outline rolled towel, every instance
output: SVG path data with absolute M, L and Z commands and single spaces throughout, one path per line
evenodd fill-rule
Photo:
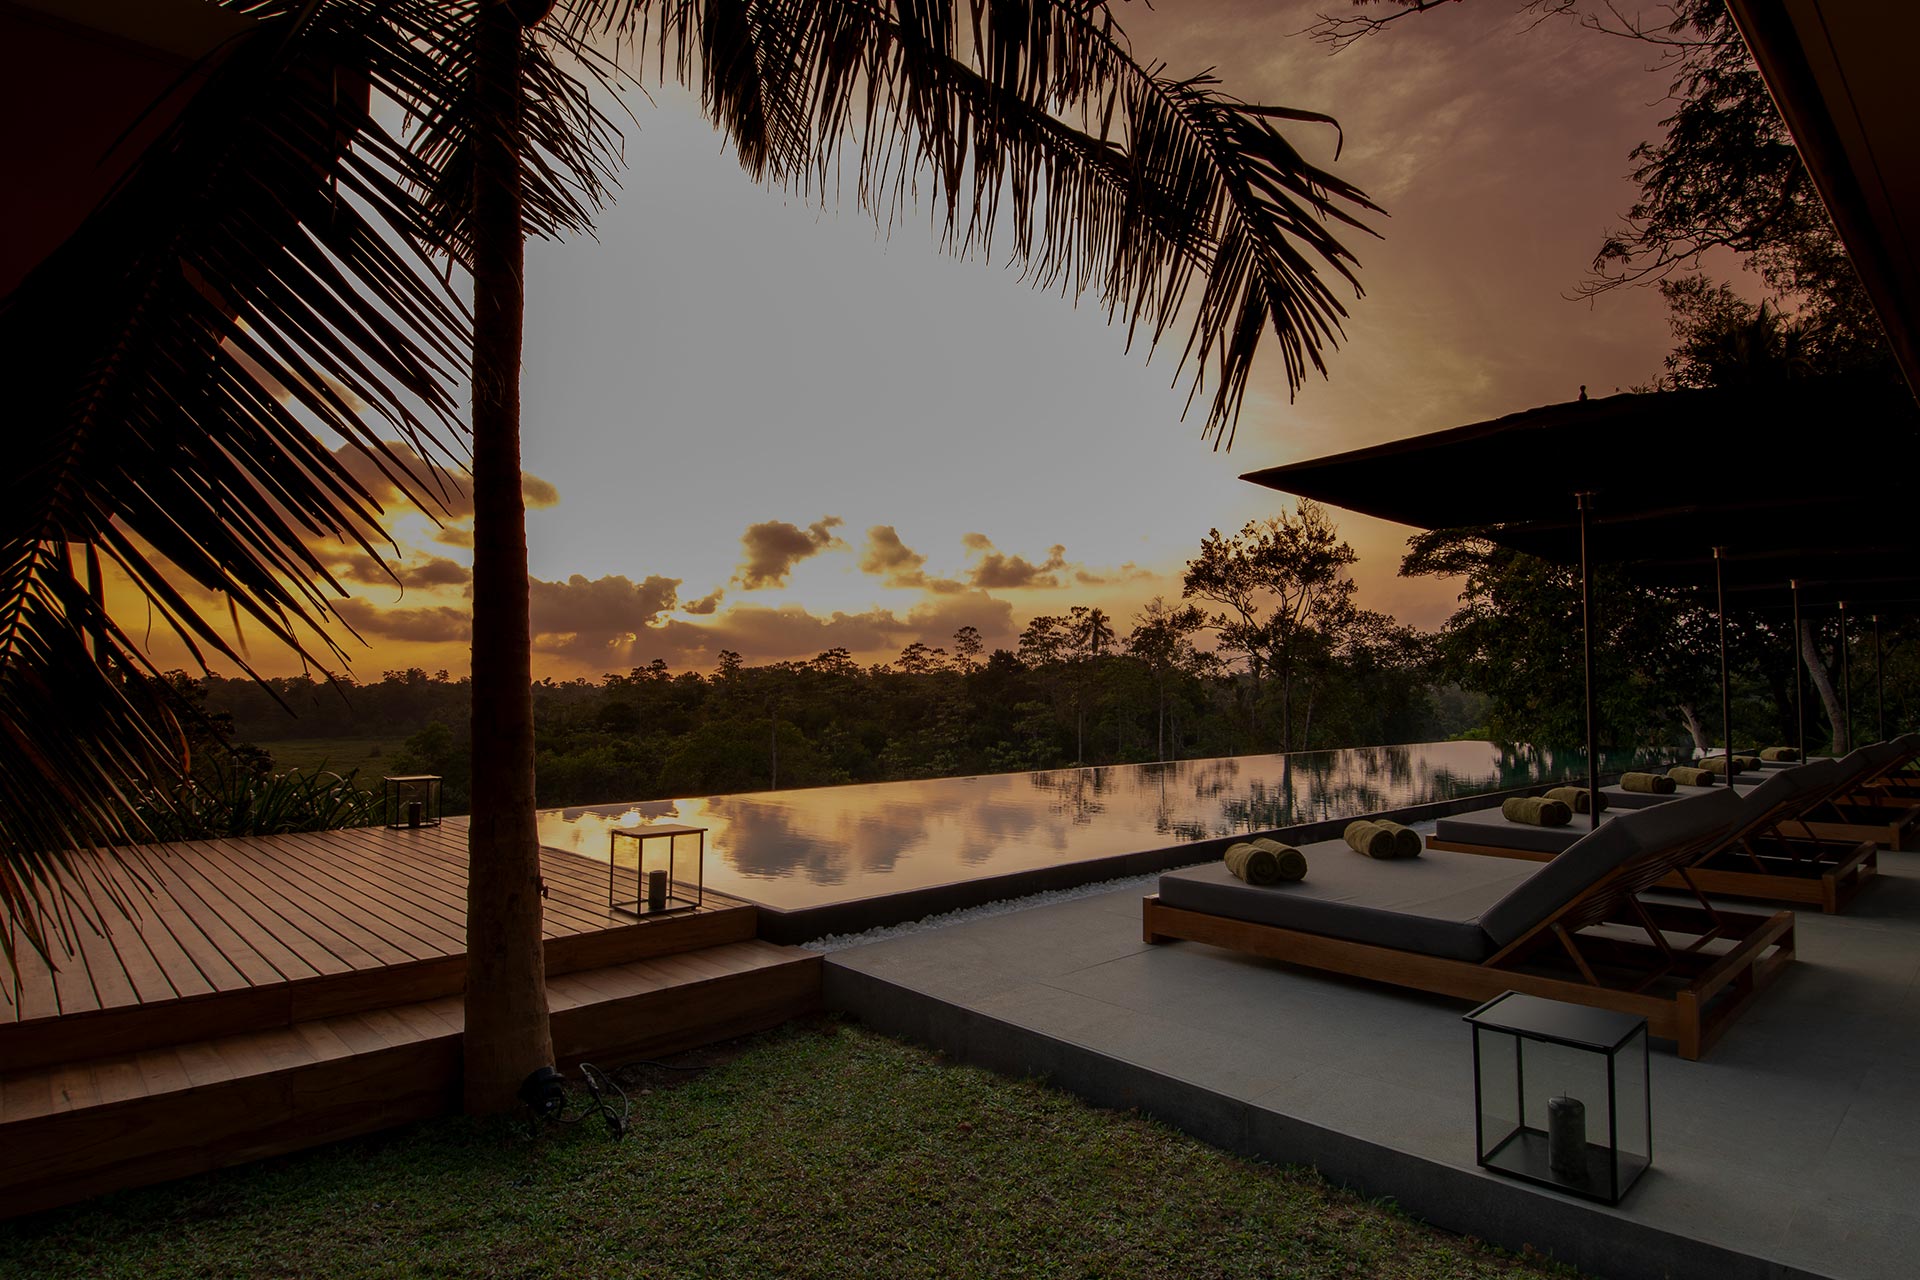
M 1249 842 L 1235 842 L 1224 851 L 1223 858 L 1230 872 L 1245 883 L 1260 886 L 1276 883 L 1280 879 L 1278 863 L 1270 851 L 1258 848 Z
M 1374 824 L 1390 832 L 1394 838 L 1394 857 L 1401 859 L 1417 857 L 1422 852 L 1423 844 L 1420 834 L 1399 823 L 1383 820 L 1375 820 Z
M 1785 746 L 1763 748 L 1760 753 L 1760 758 L 1763 762 L 1780 763 L 1798 762 L 1799 754 L 1796 748 Z
M 1698 763 L 1699 767 L 1715 775 L 1727 775 L 1729 770 L 1729 762 L 1725 756 L 1717 755 L 1702 758 Z M 1731 766 L 1731 775 L 1736 776 L 1747 768 L 1741 762 L 1740 757 L 1735 757 Z
M 1736 765 L 1743 771 L 1756 771 L 1761 768 L 1763 762 L 1758 755 L 1742 754 L 1734 757 Z
M 1392 832 L 1377 822 L 1359 820 L 1349 824 L 1342 835 L 1345 841 L 1356 851 L 1376 859 L 1390 859 L 1395 857 L 1396 838 Z
M 1544 798 L 1556 800 L 1566 804 L 1575 814 L 1583 814 L 1589 812 L 1589 806 L 1592 795 L 1586 788 L 1571 786 L 1564 786 L 1554 788 L 1544 793 Z M 1607 799 L 1603 793 L 1599 798 L 1599 807 L 1603 812 L 1607 807 Z
M 1299 849 L 1268 837 L 1258 837 L 1250 842 L 1255 848 L 1269 852 L 1278 862 L 1280 881 L 1297 881 L 1303 879 L 1307 870 L 1307 860 Z
M 1699 787 L 1714 785 L 1716 776 L 1713 770 L 1680 766 L 1671 768 L 1665 779 L 1671 784 L 1675 784 Z M 1673 790 L 1670 785 L 1667 790 Z
M 1306 859 L 1298 849 L 1265 837 L 1232 845 L 1225 851 L 1224 858 L 1231 872 L 1248 884 L 1263 885 L 1302 879 L 1306 871 Z
M 1666 776 L 1643 772 L 1628 772 L 1621 776 L 1620 784 L 1623 789 L 1631 792 L 1651 794 L 1673 794 L 1676 788 L 1677 775 L 1681 772 L 1699 772 L 1697 771 L 1675 769 Z
M 1546 827 L 1566 826 L 1571 820 L 1573 811 L 1566 803 L 1544 797 L 1513 797 L 1504 801 L 1502 807 L 1503 816 L 1510 821 Z

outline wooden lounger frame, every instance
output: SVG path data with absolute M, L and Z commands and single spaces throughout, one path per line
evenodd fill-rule
M 1783 832 L 1794 836 L 1831 841 L 1863 841 L 1895 851 L 1910 851 L 1920 846 L 1920 808 L 1879 800 L 1858 801 L 1849 797 L 1836 797 L 1831 803 L 1843 820 L 1797 820 L 1782 824 Z M 1860 810 L 1867 808 L 1898 811 L 1886 821 L 1859 821 Z
M 1698 1059 L 1794 957 L 1794 919 L 1790 911 L 1764 916 L 1720 911 L 1696 891 L 1696 906 L 1641 902 L 1636 894 L 1699 855 L 1689 847 L 1634 858 L 1482 963 L 1450 959 L 1163 905 L 1156 893 L 1143 899 L 1143 937 L 1150 945 L 1185 939 L 1308 967 L 1480 1002 L 1510 990 L 1646 1017 L 1651 1034 L 1674 1041 L 1682 1059 Z M 1599 925 L 1626 925 L 1644 932 L 1646 940 L 1582 932 Z M 1722 953 L 1706 949 L 1715 941 L 1734 944 Z M 1684 945 L 1671 935 L 1691 935 Z
M 1857 774 L 1813 795 L 1780 802 L 1709 844 L 1683 875 L 1678 868 L 1658 881 L 1658 887 L 1818 906 L 1827 915 L 1843 911 L 1879 870 L 1876 840 L 1848 829 L 1805 821 L 1803 816 L 1833 802 L 1836 795 L 1862 784 Z M 1426 839 L 1429 848 L 1542 862 L 1551 861 L 1554 853 L 1479 842 L 1442 839 L 1435 834 Z
M 1894 851 L 1910 851 L 1920 846 L 1920 801 L 1901 797 L 1899 790 L 1888 791 L 1896 776 L 1916 757 L 1911 751 L 1870 772 L 1843 783 L 1821 803 L 1808 807 L 1809 816 L 1824 807 L 1830 811 L 1831 819 L 1800 818 L 1791 834 L 1830 840 L 1866 840 Z
M 1738 848 L 1729 848 L 1688 869 L 1684 877 L 1678 870 L 1662 878 L 1654 887 L 1810 905 L 1828 914 L 1840 913 L 1878 872 L 1878 849 L 1872 841 L 1858 840 L 1849 843 L 1805 837 L 1772 840 L 1758 834 L 1734 841 Z M 1430 834 L 1426 845 L 1432 849 L 1503 857 L 1545 863 L 1557 856 L 1550 852 L 1439 839 Z M 1745 860 L 1751 869 L 1737 864 Z

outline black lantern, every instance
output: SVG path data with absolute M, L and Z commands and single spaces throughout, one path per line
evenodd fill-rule
M 1465 1015 L 1473 1030 L 1478 1165 L 1519 1179 L 1611 1205 L 1617 1204 L 1651 1163 L 1650 1067 L 1646 1019 L 1509 991 Z
M 383 808 L 389 819 L 387 825 L 390 829 L 414 829 L 440 826 L 442 819 L 442 777 L 437 775 L 384 776 L 382 790 Z
M 609 868 L 609 909 L 643 917 L 696 909 L 703 903 L 704 828 L 660 824 L 616 829 L 610 833 Z

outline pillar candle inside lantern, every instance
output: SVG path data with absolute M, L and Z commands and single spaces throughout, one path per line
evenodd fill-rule
M 1561 1177 L 1584 1180 L 1587 1169 L 1585 1106 L 1580 1100 L 1563 1096 L 1549 1098 L 1547 1105 L 1547 1128 L 1548 1162 L 1550 1169 Z

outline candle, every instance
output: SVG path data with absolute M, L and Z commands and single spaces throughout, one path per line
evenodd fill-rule
M 1547 1124 L 1548 1164 L 1553 1173 L 1567 1179 L 1585 1181 L 1587 1169 L 1585 1118 L 1585 1106 L 1579 1099 L 1556 1095 L 1547 1101 Z
M 663 870 L 649 871 L 647 878 L 647 898 L 649 911 L 660 911 L 665 909 L 667 897 L 667 873 Z
M 421 801 L 415 800 L 408 803 L 408 827 L 417 828 L 423 826 L 423 805 Z

